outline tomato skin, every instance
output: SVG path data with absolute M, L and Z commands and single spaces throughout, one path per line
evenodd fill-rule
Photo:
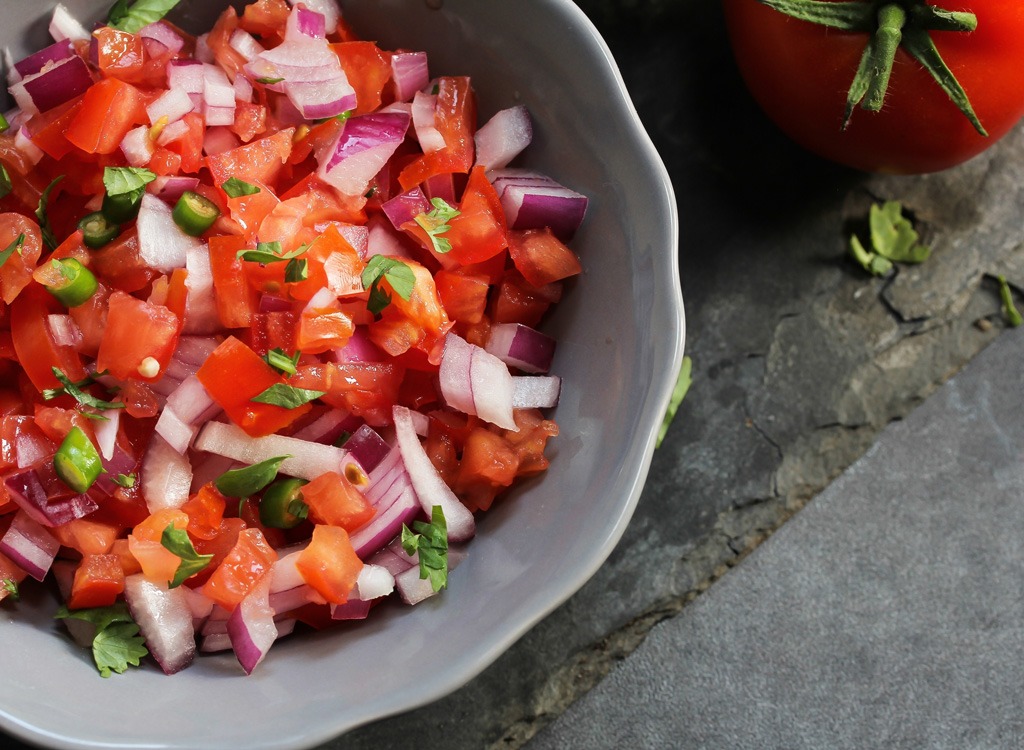
M 148 382 L 154 382 L 162 376 L 174 352 L 181 329 L 181 320 L 166 307 L 140 300 L 122 291 L 114 291 L 109 300 L 107 321 L 97 356 L 97 366 L 101 371 L 106 370 L 117 379 L 140 378 L 139 368 L 145 359 L 152 357 L 159 363 L 158 375 L 141 379 Z
M 80 108 L 70 122 L 66 134 L 67 140 L 87 153 L 110 154 L 117 150 L 124 137 L 131 128 L 146 121 L 143 94 L 132 85 L 116 79 L 109 78 L 96 83 L 86 91 Z
M 33 283 L 22 292 L 10 307 L 12 338 L 18 358 L 30 380 L 37 390 L 61 387 L 51 368 L 57 367 L 73 380 L 81 380 L 86 373 L 77 352 L 69 347 L 55 344 L 47 324 L 47 314 L 62 312 L 63 308 L 54 298 L 39 285 Z
M 124 589 L 125 574 L 117 554 L 89 554 L 84 557 L 75 573 L 71 594 L 68 601 L 68 608 L 73 610 L 113 605 Z
M 234 546 L 217 567 L 202 588 L 203 593 L 218 604 L 231 611 L 270 573 L 272 564 L 277 560 L 277 554 L 270 546 L 259 529 L 249 528 L 240 531 Z
M 883 109 L 876 113 L 856 108 L 846 131 L 840 129 L 848 89 L 856 73 L 868 35 L 861 33 L 847 33 L 790 18 L 754 0 L 723 0 L 723 6 L 736 61 L 750 91 L 769 117 L 793 140 L 821 156 L 860 170 L 885 173 L 922 173 L 947 169 L 976 155 L 1001 138 L 1024 114 L 1024 5 L 993 0 L 930 0 L 929 4 L 941 9 L 975 12 L 979 25 L 974 32 L 930 32 L 937 49 L 964 89 L 989 136 L 981 136 L 924 69 L 903 50 L 898 50 Z
M 21 234 L 25 237 L 20 250 L 9 257 L 0 269 L 0 298 L 9 305 L 29 283 L 32 278 L 32 272 L 40 256 L 42 247 L 40 230 L 36 223 L 17 213 L 2 213 L 0 217 L 0 250 L 9 247 Z
M 350 532 L 357 529 L 366 523 L 374 516 L 375 510 L 366 498 L 348 479 L 345 475 L 334 472 L 326 472 L 302 487 L 301 492 L 303 499 L 309 507 L 310 517 L 316 523 L 340 527 Z
M 315 525 L 310 543 L 300 554 L 296 566 L 305 581 L 330 603 L 340 604 L 345 602 L 355 583 L 363 564 L 353 549 L 347 533 L 343 528 L 334 526 Z

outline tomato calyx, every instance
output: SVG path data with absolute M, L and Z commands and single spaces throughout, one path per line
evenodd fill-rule
M 969 33 L 977 28 L 977 17 L 971 12 L 948 11 L 928 4 L 923 0 L 849 0 L 841 2 L 828 2 L 824 0 L 757 0 L 762 4 L 793 18 L 845 31 L 870 35 L 849 91 L 841 129 L 846 130 L 856 106 L 875 113 L 882 108 L 896 52 L 901 48 L 921 64 L 982 136 L 988 135 L 976 114 L 965 91 L 943 60 L 930 36 L 929 31 L 956 31 Z

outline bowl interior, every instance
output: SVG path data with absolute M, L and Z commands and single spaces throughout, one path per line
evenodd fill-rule
M 539 169 L 591 198 L 587 219 L 572 244 L 585 268 L 544 328 L 560 341 L 552 372 L 564 378 L 562 398 L 554 414 L 562 433 L 550 444 L 551 470 L 513 492 L 481 519 L 479 533 L 443 595 L 415 607 L 384 606 L 363 624 L 286 639 L 276 645 L 252 677 L 245 678 L 231 655 L 200 658 L 190 669 L 169 678 L 151 665 L 104 681 L 51 618 L 57 604 L 46 592 L 29 593 L 18 606 L 0 606 L 0 713 L 0 727 L 32 741 L 57 747 L 297 748 L 310 746 L 367 721 L 419 705 L 455 689 L 483 669 L 537 621 L 578 589 L 606 558 L 625 527 L 646 477 L 654 436 L 678 370 L 684 337 L 677 264 L 675 203 L 665 170 L 637 119 L 606 47 L 580 11 L 568 0 L 518 0 L 514 3 L 446 0 L 438 11 L 424 0 L 346 0 L 344 15 L 363 36 L 389 48 L 427 49 L 433 74 L 472 75 L 482 119 L 511 104 L 525 103 L 535 120 L 535 140 L 521 164 Z M 6 0 L 0 38 L 16 58 L 47 43 L 46 27 L 53 1 Z M 172 18 L 198 32 L 222 4 L 184 0 Z M 98 19 L 110 3 L 85 0 L 64 0 L 68 8 L 85 23 Z

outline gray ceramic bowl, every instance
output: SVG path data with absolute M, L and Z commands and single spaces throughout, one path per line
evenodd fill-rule
M 244 677 L 232 656 L 204 657 L 183 673 L 167 678 L 153 664 L 104 681 L 52 618 L 56 601 L 42 592 L 0 609 L 0 728 L 35 744 L 65 748 L 308 748 L 361 724 L 435 700 L 473 678 L 530 628 L 582 586 L 608 556 L 628 522 L 645 481 L 658 428 L 682 357 L 684 321 L 677 263 L 677 218 L 670 180 L 634 110 L 607 46 L 571 0 L 444 0 L 442 10 L 431 10 L 425 0 L 346 0 L 343 12 L 357 30 L 385 46 L 428 50 L 433 73 L 468 74 L 473 77 L 482 117 L 518 101 L 529 106 L 537 135 L 525 161 L 592 198 L 587 219 L 573 243 L 587 271 L 569 290 L 547 328 L 560 342 L 553 371 L 564 377 L 563 396 L 555 414 L 562 433 L 551 445 L 552 469 L 499 503 L 480 523 L 479 533 L 445 594 L 415 607 L 383 607 L 361 626 L 286 639 L 276 645 L 252 677 Z M 47 43 L 46 26 L 54 0 L 2 0 L 0 37 L 16 58 Z M 184 0 L 173 18 L 195 31 L 222 4 L 205 0 Z M 110 0 L 64 0 L 79 19 L 90 23 L 106 10 Z

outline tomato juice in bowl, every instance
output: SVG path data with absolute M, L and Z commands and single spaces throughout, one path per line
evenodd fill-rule
M 28 586 L 23 603 L 3 610 L 4 636 L 25 645 L 3 668 L 21 684 L 82 699 L 73 712 L 40 705 L 27 690 L 14 691 L 2 701 L 5 729 L 59 746 L 162 744 L 166 746 L 308 746 L 360 723 L 419 704 L 450 691 L 481 670 L 535 622 L 579 587 L 605 558 L 622 531 L 642 486 L 658 421 L 674 380 L 682 345 L 682 321 L 675 261 L 675 221 L 671 190 L 656 155 L 639 126 L 606 49 L 582 15 L 569 3 L 525 3 L 514 12 L 449 1 L 440 12 L 419 3 L 344 3 L 345 19 L 365 38 L 377 39 L 383 48 L 427 49 L 433 75 L 471 75 L 482 121 L 499 110 L 522 102 L 533 116 L 536 137 L 518 165 L 547 173 L 591 198 L 587 219 L 572 242 L 585 269 L 543 329 L 559 341 L 554 368 L 563 368 L 563 394 L 554 415 L 562 432 L 551 448 L 552 469 L 500 501 L 480 522 L 481 529 L 446 591 L 412 610 L 386 606 L 364 625 L 282 640 L 250 678 L 242 678 L 232 656 L 206 658 L 170 679 L 151 665 L 101 682 L 52 619 L 56 604 Z M 138 704 L 138 696 L 164 713 L 188 718 L 162 733 L 151 715 L 125 716 L 119 707 Z M 199 31 L 207 23 L 186 1 L 172 19 Z M 87 23 L 107 10 L 84 2 L 67 6 Z M 568 38 L 552 38 L 555 19 L 575 30 Z M 277 708 L 273 721 L 261 720 L 268 700 Z M 46 20 L 38 8 L 25 18 L 28 25 Z M 218 716 L 242 717 L 219 729 Z M 509 69 L 510 58 L 524 62 Z

